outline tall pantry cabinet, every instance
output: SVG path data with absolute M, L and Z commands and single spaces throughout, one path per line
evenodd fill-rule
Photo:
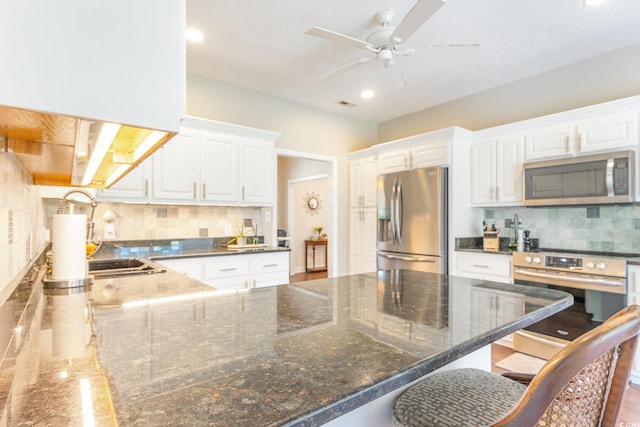
M 375 271 L 376 267 L 376 191 L 377 169 L 378 165 L 376 157 L 370 153 L 356 152 L 349 156 L 350 209 L 349 220 L 349 274 L 355 274 Z

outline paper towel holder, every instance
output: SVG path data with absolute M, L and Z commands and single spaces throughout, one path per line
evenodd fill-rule
M 86 242 L 93 242 L 94 224 L 93 219 L 97 203 L 93 195 L 85 189 L 73 189 L 64 194 L 58 204 L 57 215 L 63 215 L 67 204 L 67 199 L 71 194 L 78 193 L 84 195 L 90 200 L 92 209 L 88 218 L 87 223 Z M 93 283 L 94 277 L 88 274 L 86 277 L 75 278 L 71 279 L 54 279 L 50 277 L 46 277 L 42 280 L 44 288 L 49 289 L 81 288 L 90 286 Z

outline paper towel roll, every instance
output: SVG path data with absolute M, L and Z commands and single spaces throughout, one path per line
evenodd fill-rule
M 87 219 L 85 214 L 59 214 L 53 216 L 52 243 L 52 278 L 55 280 L 62 280 L 81 279 L 87 277 L 86 245 Z

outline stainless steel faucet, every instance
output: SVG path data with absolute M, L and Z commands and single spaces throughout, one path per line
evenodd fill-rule
M 85 195 L 90 200 L 92 209 L 89 217 L 87 223 L 87 234 L 86 238 L 88 242 L 93 242 L 94 226 L 93 218 L 96 206 L 97 208 L 97 203 L 94 196 L 88 191 L 83 189 L 72 189 L 65 194 L 60 200 L 58 204 L 57 214 L 63 214 L 65 210 L 67 202 L 67 198 L 72 194 L 77 193 Z

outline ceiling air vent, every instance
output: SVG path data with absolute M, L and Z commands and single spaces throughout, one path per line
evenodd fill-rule
M 345 100 L 341 100 L 337 102 L 340 105 L 346 107 L 355 107 L 358 105 Z

